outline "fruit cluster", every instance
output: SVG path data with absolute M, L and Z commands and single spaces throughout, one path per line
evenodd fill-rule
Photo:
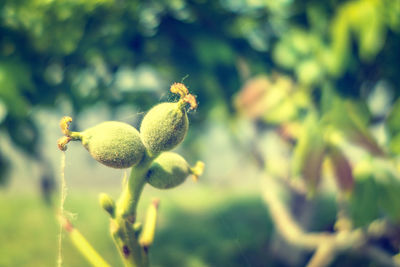
M 73 132 L 69 131 L 69 123 L 73 120 L 69 117 L 64 117 L 61 121 L 60 126 L 65 136 L 58 140 L 58 145 L 61 150 L 65 151 L 68 142 L 74 140 L 80 140 L 93 158 L 104 165 L 114 168 L 128 168 L 136 165 L 146 156 L 153 158 L 154 160 L 150 167 L 146 176 L 148 183 L 157 188 L 165 189 L 175 187 L 182 183 L 190 174 L 197 178 L 202 172 L 203 164 L 199 162 L 192 168 L 183 157 L 173 152 L 169 152 L 183 141 L 187 133 L 189 124 L 187 114 L 187 103 L 192 110 L 198 106 L 193 95 L 189 94 L 186 86 L 181 83 L 174 83 L 171 87 L 171 92 L 181 95 L 179 102 L 169 102 L 159 104 L 150 109 L 144 117 L 139 131 L 131 125 L 122 122 L 114 121 L 109 121 L 101 123 L 82 132 Z

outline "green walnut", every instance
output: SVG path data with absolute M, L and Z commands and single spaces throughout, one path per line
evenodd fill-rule
M 185 102 L 181 101 L 175 103 L 161 103 L 154 107 L 145 115 L 140 128 L 140 133 L 142 140 L 150 155 L 156 155 L 161 152 L 171 150 L 183 141 L 188 130 L 188 119 L 185 108 Z
M 132 126 L 122 122 L 112 121 L 108 121 L 99 124 L 82 132 L 80 138 L 84 147 L 88 150 L 92 157 L 104 165 L 115 168 L 127 168 L 139 163 L 144 154 L 145 148 L 141 140 L 139 132 Z
M 154 187 L 160 189 L 167 189 L 175 187 L 183 183 L 188 176 L 192 174 L 191 169 L 189 165 L 183 157 L 173 152 L 164 152 L 157 157 L 153 162 L 147 174 L 147 182 Z

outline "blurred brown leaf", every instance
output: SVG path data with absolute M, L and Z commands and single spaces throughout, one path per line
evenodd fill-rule
M 265 76 L 261 76 L 254 78 L 247 81 L 235 99 L 235 104 L 236 108 L 246 116 L 252 119 L 256 118 L 261 117 L 267 108 L 264 103 L 263 99 L 266 97 L 268 89 L 271 85 L 269 79 Z
M 345 192 L 350 192 L 353 190 L 354 184 L 354 178 L 352 172 L 352 168 L 349 161 L 339 148 L 331 146 L 330 146 L 328 150 L 328 154 L 330 159 L 331 160 L 334 171 L 337 184 L 340 189 Z

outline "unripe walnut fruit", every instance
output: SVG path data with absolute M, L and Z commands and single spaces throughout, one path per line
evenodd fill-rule
M 139 132 L 132 126 L 123 122 L 111 121 L 107 121 L 88 129 L 81 133 L 81 138 L 83 146 L 88 150 L 92 157 L 104 165 L 115 168 L 128 168 L 138 163 L 142 158 L 144 154 L 145 148 L 141 141 Z
M 144 117 L 140 129 L 140 134 L 143 142 L 148 151 L 152 155 L 156 155 L 161 152 L 170 150 L 172 149 L 182 142 L 188 130 L 188 119 L 183 102 L 178 102 L 176 103 L 161 103 L 151 109 Z
M 175 187 L 179 185 L 184 182 L 187 177 L 192 174 L 191 170 L 189 165 L 183 157 L 173 152 L 164 152 L 157 157 L 152 164 L 147 174 L 147 182 L 154 187 L 161 189 L 167 189 Z

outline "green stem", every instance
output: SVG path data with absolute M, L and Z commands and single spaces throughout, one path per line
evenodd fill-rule
M 137 237 L 132 224 L 126 220 L 116 220 L 112 222 L 116 228 L 116 232 L 113 233 L 113 237 L 118 249 L 125 267 L 144 267 L 148 266 L 147 252 L 139 245 Z
M 149 156 L 146 153 L 140 163 L 132 168 L 131 173 L 126 185 L 124 186 L 122 194 L 117 204 L 116 218 L 120 217 L 128 220 L 132 223 L 134 223 L 136 216 L 136 210 L 139 199 L 144 186 L 146 183 L 146 175 L 150 165 L 154 158 Z
M 70 138 L 74 141 L 78 140 L 82 140 L 82 133 L 80 132 L 69 132 L 69 135 L 67 136 L 72 137 Z
M 137 236 L 134 229 L 134 225 L 136 218 L 136 211 L 140 196 L 146 182 L 146 174 L 154 158 L 145 153 L 145 155 L 140 163 L 132 168 L 130 176 L 127 182 L 124 186 L 122 194 L 117 203 L 115 220 L 111 220 L 111 232 L 124 264 L 127 267 L 143 267 L 148 266 L 148 258 L 146 249 L 140 246 Z

